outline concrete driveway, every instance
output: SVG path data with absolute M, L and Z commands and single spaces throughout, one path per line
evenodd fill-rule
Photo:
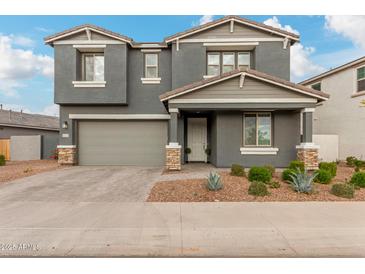
M 76 166 L 43 173 L 33 176 L 24 178 L 5 184 L 0 184 L 0 201 L 20 201 L 39 202 L 43 201 L 62 202 L 144 202 L 151 188 L 162 172 L 162 168 L 150 167 L 117 166 L 97 167 Z
M 194 256 L 241 257 L 365 257 L 365 218 L 362 218 L 365 207 L 365 202 L 299 202 L 197 203 L 143 203 L 144 198 L 154 180 L 159 178 L 160 170 L 155 168 L 107 167 L 73 167 L 28 177 L 0 186 L 0 256 Z

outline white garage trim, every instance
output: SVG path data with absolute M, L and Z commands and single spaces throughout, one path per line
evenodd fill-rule
M 127 120 L 169 120 L 171 115 L 167 114 L 69 114 L 69 119 L 96 119 Z

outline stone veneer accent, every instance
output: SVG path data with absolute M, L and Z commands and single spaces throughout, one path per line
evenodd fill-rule
M 168 145 L 167 147 L 166 145 L 166 169 L 169 170 L 181 170 L 181 146 L 172 146 Z
M 58 152 L 58 163 L 62 165 L 73 165 L 77 164 L 77 148 L 75 147 L 59 147 L 57 148 Z
M 310 170 L 314 170 L 318 169 L 318 149 L 316 148 L 297 148 L 297 159 L 300 161 L 304 162 L 304 165 L 306 169 Z

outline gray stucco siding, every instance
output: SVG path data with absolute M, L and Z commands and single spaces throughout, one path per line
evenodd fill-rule
M 59 138 L 59 132 L 55 131 L 39 129 L 25 128 L 16 127 L 0 126 L 0 139 L 10 139 L 11 136 L 26 136 L 41 135 L 42 137 L 41 153 L 42 159 L 48 159 L 55 153 L 53 153 L 57 146 Z
M 202 80 L 204 75 L 206 74 L 206 47 L 203 46 L 203 43 L 184 43 L 179 45 L 179 51 L 176 50 L 176 45 L 174 42 L 171 49 L 171 65 L 172 85 L 171 89 L 173 89 L 198 81 Z
M 55 45 L 55 103 L 62 104 L 127 104 L 127 45 L 123 44 L 116 44 L 114 45 L 107 45 L 104 51 L 104 65 L 106 86 L 98 88 L 92 87 L 85 88 L 75 87 L 72 82 L 81 80 L 81 54 L 71 45 Z
M 222 112 L 218 113 L 213 127 L 216 132 L 216 148 L 214 153 L 217 158 L 213 157 L 213 164 L 219 167 L 229 167 L 234 163 L 240 164 L 246 167 L 259 166 L 269 164 L 278 167 L 287 167 L 289 162 L 296 159 L 296 150 L 295 146 L 300 143 L 300 114 L 296 111 L 273 111 L 273 118 L 272 128 L 273 134 L 273 147 L 279 148 L 277 155 L 241 155 L 240 148 L 242 147 L 243 137 L 243 112 Z
M 255 69 L 261 72 L 263 72 L 286 80 L 290 80 L 290 47 L 289 43 L 286 49 L 283 48 L 283 42 L 260 42 L 258 46 L 254 50 Z

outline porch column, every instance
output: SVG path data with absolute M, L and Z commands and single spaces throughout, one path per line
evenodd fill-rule
M 181 170 L 181 145 L 179 145 L 178 140 L 178 118 L 179 110 L 177 109 L 169 109 L 170 114 L 169 127 L 169 143 L 166 147 L 166 169 L 169 170 Z
M 314 108 L 306 108 L 301 111 L 302 119 L 301 118 L 302 123 L 301 125 L 302 133 L 302 141 L 300 145 L 296 146 L 297 152 L 297 160 L 304 162 L 305 169 L 312 170 L 318 169 L 318 156 L 319 146 L 313 143 L 313 116 Z

